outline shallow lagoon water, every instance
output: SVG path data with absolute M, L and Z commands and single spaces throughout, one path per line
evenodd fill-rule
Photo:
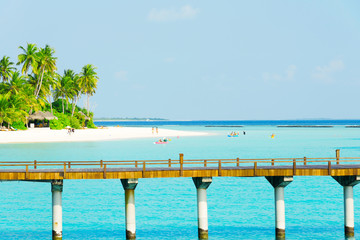
M 168 145 L 153 145 L 155 139 L 146 139 L 96 142 L 68 143 L 10 144 L 0 145 L 0 160 L 110 160 L 177 159 L 179 153 L 184 153 L 185 159 L 208 158 L 238 158 L 317 157 L 335 157 L 335 149 L 341 149 L 341 156 L 360 157 L 360 129 L 337 126 L 330 128 L 278 128 L 274 126 L 246 126 L 242 128 L 206 128 L 202 126 L 164 126 L 164 128 L 210 132 L 210 136 L 173 138 Z M 265 178 L 237 178 L 215 177 L 207 192 L 208 196 L 209 233 L 210 239 L 274 239 L 274 202 L 273 189 Z M 165 179 L 140 179 L 135 192 L 137 239 L 197 239 L 196 190 L 191 178 L 169 178 Z M 63 196 L 63 239 L 125 239 L 124 220 L 124 193 L 120 180 L 65 180 Z M 286 220 L 286 229 L 287 239 L 344 239 L 343 228 L 343 204 L 342 187 L 329 177 L 295 177 L 293 182 L 285 188 Z M 51 239 L 51 192 L 49 183 L 19 182 L 1 182 L 0 239 Z M 354 187 L 355 218 L 355 232 L 360 231 L 360 200 L 358 187 Z M 246 135 L 236 138 L 225 137 L 231 131 L 246 131 Z M 274 133 L 275 139 L 269 138 Z

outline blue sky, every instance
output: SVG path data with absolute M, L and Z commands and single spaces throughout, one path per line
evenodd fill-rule
M 201 1 L 25 1 L 2 1 L 0 11 L 0 57 L 7 54 L 14 62 L 21 51 L 17 48 L 31 42 L 43 47 L 47 43 L 56 50 L 58 72 L 69 68 L 79 72 L 84 65 L 90 63 L 96 66 L 100 79 L 96 94 L 91 99 L 91 105 L 96 117 L 161 117 L 174 120 L 215 120 L 219 119 L 238 120 L 330 118 L 339 119 L 360 119 L 360 3 L 355 1 Z

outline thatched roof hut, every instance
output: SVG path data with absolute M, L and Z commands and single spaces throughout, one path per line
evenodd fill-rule
M 49 112 L 48 111 L 44 113 L 45 112 L 39 111 L 33 114 L 29 115 L 28 120 L 51 120 L 56 119 L 58 118 Z
M 48 111 L 44 113 L 45 117 L 45 119 L 50 120 L 52 120 L 57 119 L 55 120 L 59 119 Z
M 45 115 L 44 112 L 40 111 L 38 111 L 34 113 L 30 115 L 29 115 L 28 119 L 31 120 L 43 120 L 45 119 Z

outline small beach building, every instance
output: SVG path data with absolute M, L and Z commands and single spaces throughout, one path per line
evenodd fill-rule
M 57 119 L 59 119 L 48 111 L 46 112 L 38 111 L 33 114 L 29 115 L 28 120 L 28 126 L 30 126 L 30 128 L 41 127 L 49 127 L 50 120 Z

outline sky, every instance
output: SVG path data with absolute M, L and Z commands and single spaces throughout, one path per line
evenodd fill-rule
M 234 1 L 215 1 L 205 0 L 189 1 L 147 0 L 129 1 L 110 0 L 104 1 L 79 1 L 0 0 L 0 57 L 9 55 L 13 62 L 17 62 L 17 55 L 21 53 L 19 47 L 34 42 L 39 48 L 49 44 L 56 51 L 58 73 L 63 73 L 64 69 L 72 69 L 78 73 L 85 64 L 95 64 L 99 79 L 96 94 L 90 98 L 91 109 L 97 118 L 106 117 L 155 117 L 173 120 L 265 120 L 288 119 L 360 119 L 360 2 L 355 0 L 343 1 L 324 0 L 284 1 L 272 0 Z M 79 104 L 85 104 L 83 98 Z

